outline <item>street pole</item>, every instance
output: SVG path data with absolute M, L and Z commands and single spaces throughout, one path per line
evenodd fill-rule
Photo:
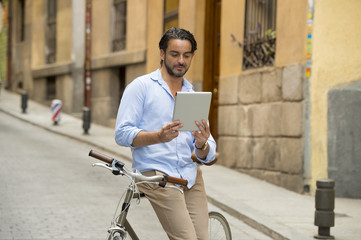
M 84 134 L 88 134 L 88 131 L 90 127 L 91 119 L 91 11 L 92 7 L 91 0 L 86 0 L 86 19 L 85 44 L 86 42 L 85 48 L 86 46 L 85 53 L 85 74 L 84 99 L 83 120 L 83 124 Z
M 11 70 L 12 52 L 12 35 L 12 0 L 8 0 L 7 9 L 7 15 L 8 21 L 7 28 L 8 26 L 7 46 L 7 82 L 5 87 L 6 89 L 10 89 L 11 85 Z

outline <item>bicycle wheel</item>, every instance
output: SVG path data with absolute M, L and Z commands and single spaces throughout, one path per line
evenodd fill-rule
M 209 239 L 212 240 L 230 240 L 232 239 L 230 226 L 229 226 L 228 222 L 225 217 L 221 214 L 217 212 L 213 211 L 209 212 Z

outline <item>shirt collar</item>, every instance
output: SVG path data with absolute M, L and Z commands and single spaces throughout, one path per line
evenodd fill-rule
M 157 81 L 163 88 L 168 89 L 168 85 L 167 84 L 162 77 L 160 69 L 157 69 L 157 70 L 151 73 L 150 76 L 153 81 Z M 185 78 L 183 76 L 183 82 L 182 91 L 184 91 L 188 92 L 193 91 L 193 87 L 191 83 Z

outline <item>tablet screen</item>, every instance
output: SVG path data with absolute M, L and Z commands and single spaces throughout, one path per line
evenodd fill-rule
M 195 131 L 199 130 L 195 122 L 196 120 L 202 124 L 202 120 L 208 121 L 209 112 L 212 94 L 211 92 L 177 92 L 175 102 L 173 113 L 173 121 L 178 120 L 185 125 L 178 131 Z

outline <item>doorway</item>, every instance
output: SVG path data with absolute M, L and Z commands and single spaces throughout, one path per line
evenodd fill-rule
M 213 93 L 212 96 L 210 112 L 210 117 L 209 117 L 211 132 L 213 137 L 217 142 L 218 136 L 218 89 L 220 72 L 219 68 L 220 54 L 220 40 L 221 0 L 216 0 L 214 1 L 206 1 L 206 8 L 205 31 L 204 60 L 203 87 L 203 91 L 208 91 Z

